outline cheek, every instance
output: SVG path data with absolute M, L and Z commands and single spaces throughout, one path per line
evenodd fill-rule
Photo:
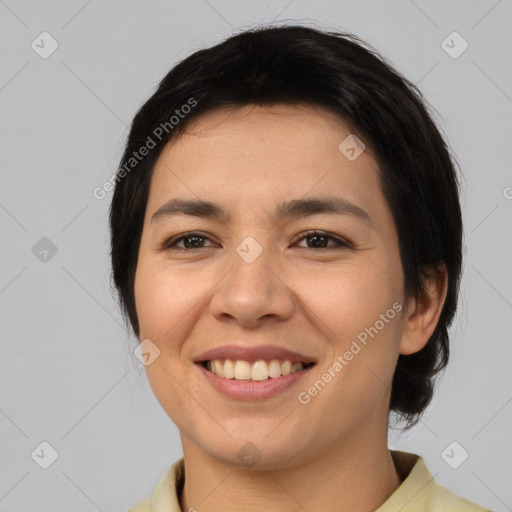
M 297 291 L 301 296 L 302 301 L 314 308 L 318 315 L 328 326 L 332 326 L 335 335 L 341 335 L 351 332 L 356 328 L 362 329 L 378 320 L 381 313 L 385 313 L 395 301 L 400 301 L 401 296 L 399 292 L 400 277 L 389 271 L 387 265 L 376 262 L 371 262 L 367 265 L 346 264 L 342 267 L 332 267 L 324 272 L 315 272 L 313 276 L 304 273 L 296 282 L 301 284 Z
M 200 307 L 201 297 L 205 296 L 207 289 L 205 281 L 199 278 L 197 272 L 184 271 L 182 266 L 174 269 L 161 268 L 161 265 L 152 264 L 143 260 L 138 266 L 135 279 L 135 296 L 136 308 L 139 321 L 141 336 L 163 340 L 172 336 L 173 332 L 178 329 L 180 324 L 187 316 L 193 314 L 194 307 Z
M 313 279 L 303 278 L 301 287 L 305 302 L 311 309 L 317 318 L 315 323 L 330 346 L 325 363 L 328 368 L 340 355 L 344 357 L 342 364 L 344 368 L 339 374 L 344 376 L 337 382 L 351 389 L 359 397 L 358 387 L 362 384 L 368 394 L 372 388 L 378 396 L 384 389 L 381 382 L 389 382 L 394 371 L 401 333 L 400 314 L 403 307 L 401 289 L 401 267 L 396 265 L 390 260 L 383 259 L 364 265 L 346 265 L 337 269 L 331 269 L 324 274 L 318 272 Z
M 140 329 L 140 340 L 150 339 L 161 352 L 153 362 L 145 367 L 147 378 L 155 396 L 163 408 L 171 418 L 179 417 L 179 412 L 188 405 L 183 401 L 187 398 L 182 392 L 183 369 L 180 360 L 182 340 L 186 338 L 193 318 L 193 307 L 198 301 L 199 288 L 181 273 L 164 270 L 149 259 L 142 256 L 137 267 L 134 290 L 136 306 Z

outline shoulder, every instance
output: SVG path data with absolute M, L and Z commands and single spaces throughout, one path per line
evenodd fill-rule
M 175 461 L 172 465 L 165 473 L 158 483 L 152 495 L 131 508 L 126 512 L 181 512 L 179 502 L 179 498 L 184 482 L 184 460 L 183 457 Z
M 434 482 L 431 491 L 428 511 L 471 512 L 492 512 L 489 510 L 453 493 L 446 488 Z
M 426 466 L 422 458 L 415 454 L 391 450 L 391 454 L 397 471 L 402 481 L 400 486 L 376 512 L 393 512 L 397 510 L 404 512 L 493 512 L 488 509 L 474 503 L 453 493 L 446 488 L 438 484 Z
M 147 498 L 128 510 L 127 512 L 152 512 L 151 502 L 151 498 Z

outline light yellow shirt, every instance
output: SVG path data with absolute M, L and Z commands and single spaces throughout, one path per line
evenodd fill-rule
M 374 512 L 492 512 L 488 510 L 452 493 L 447 489 L 437 484 L 425 464 L 422 458 L 414 454 L 398 451 L 390 450 L 396 468 L 402 482 L 399 488 Z M 180 458 L 170 467 L 161 479 L 152 495 L 128 511 L 131 512 L 187 512 L 180 509 L 178 497 L 181 493 L 185 479 L 184 466 L 184 459 Z

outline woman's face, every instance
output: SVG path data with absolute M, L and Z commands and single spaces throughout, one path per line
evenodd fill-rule
M 198 117 L 183 136 L 170 142 L 159 157 L 152 179 L 140 246 L 135 283 L 136 308 L 140 326 L 140 341 L 149 339 L 161 352 L 146 368 L 149 382 L 162 407 L 180 429 L 184 450 L 195 449 L 226 463 L 240 465 L 248 454 L 263 468 L 283 468 L 355 447 L 385 434 L 392 377 L 400 350 L 404 283 L 394 220 L 379 186 L 376 162 L 367 148 L 361 153 L 344 124 L 333 113 L 319 108 L 279 105 L 268 107 L 221 108 Z M 257 381 L 244 380 L 253 363 L 243 351 L 265 345 L 291 351 L 317 363 L 296 375 Z M 228 346 L 242 348 L 237 379 L 230 380 L 231 394 L 218 390 L 228 381 L 199 364 L 207 350 Z M 214 202 L 226 215 L 202 215 L 154 213 L 172 199 Z M 315 199 L 339 199 L 339 212 L 296 208 L 279 217 L 278 205 Z M 269 363 L 275 372 L 288 364 Z M 190 238 L 169 242 L 187 233 Z

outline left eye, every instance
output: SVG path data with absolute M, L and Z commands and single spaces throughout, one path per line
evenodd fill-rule
M 316 231 L 312 231 L 303 236 L 298 240 L 313 240 L 313 247 L 306 247 L 309 248 L 315 248 L 324 249 L 329 247 L 324 246 L 320 240 L 323 239 L 327 241 L 330 240 L 334 242 L 334 248 L 339 247 L 350 247 L 350 244 L 338 238 L 323 232 Z
M 166 250 L 171 250 L 172 248 L 176 248 L 180 250 L 194 250 L 204 248 L 199 245 L 202 241 L 210 240 L 210 238 L 202 235 L 201 233 L 187 233 L 176 238 L 172 239 L 164 243 L 163 248 Z M 324 244 L 323 239 L 327 244 L 329 240 L 335 243 L 329 247 L 331 248 L 344 247 L 351 247 L 349 243 L 342 240 L 327 233 L 319 231 L 313 231 L 307 233 L 297 240 L 299 241 L 306 240 L 311 240 L 313 245 L 312 247 L 309 246 L 305 248 L 318 249 L 325 249 L 329 248 Z M 177 247 L 180 242 L 184 243 L 184 247 Z

